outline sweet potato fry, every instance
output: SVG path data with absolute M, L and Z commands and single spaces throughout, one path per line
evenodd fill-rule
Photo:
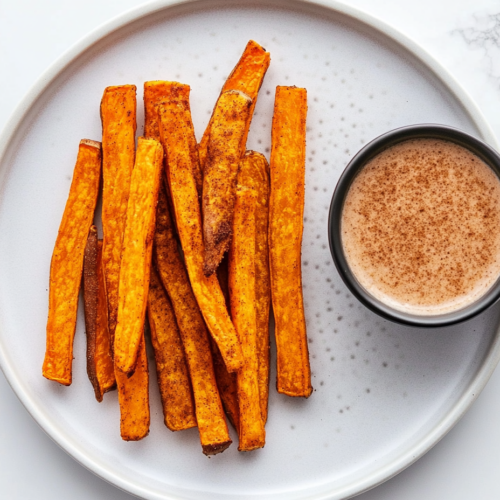
M 46 333 L 46 351 L 42 371 L 44 377 L 69 386 L 72 380 L 73 341 L 76 327 L 78 300 L 82 274 L 85 246 L 94 215 L 98 195 L 101 167 L 101 143 L 89 140 L 81 140 L 69 194 L 52 256 L 50 271 L 49 309 Z
M 301 260 L 301 249 L 303 226 L 305 167 L 305 155 L 307 100 L 306 89 L 278 86 L 276 91 L 272 129 L 272 142 L 270 167 L 271 189 L 269 212 L 269 238 L 271 285 L 272 301 L 275 319 L 275 332 L 277 348 L 277 391 L 292 396 L 308 397 L 312 390 L 302 291 Z
M 114 388 L 116 384 L 113 361 L 111 357 L 107 317 L 107 305 L 102 268 L 102 241 L 97 239 L 97 227 L 91 226 L 85 249 L 83 275 L 83 288 L 85 319 L 87 342 L 87 373 L 94 390 L 97 401 L 102 402 L 103 394 Z
M 184 112 L 182 107 L 172 103 L 168 103 L 160 108 L 161 122 L 161 134 L 162 142 L 167 152 L 167 176 L 173 201 L 177 225 L 192 289 L 210 332 L 219 347 L 227 368 L 229 372 L 237 371 L 242 367 L 243 359 L 241 348 L 236 332 L 228 314 L 223 295 L 218 282 L 216 276 L 206 277 L 203 271 L 204 244 L 202 234 L 201 214 L 199 205 L 188 142 L 186 137 L 193 133 L 192 122 L 186 123 L 182 118 Z
M 239 432 L 239 410 L 237 392 L 237 372 L 229 373 L 227 370 L 219 350 L 215 342 L 211 338 L 211 346 L 214 365 L 214 369 L 218 387 L 225 412 L 236 431 Z M 217 277 L 226 302 L 226 306 L 230 312 L 229 284 L 228 281 L 228 254 L 226 254 L 217 269 Z
M 136 361 L 139 345 L 143 332 L 147 303 L 158 194 L 162 170 L 163 150 L 161 145 L 157 140 L 140 137 L 138 141 L 137 155 L 132 175 L 123 244 L 119 286 L 119 302 L 114 354 L 115 368 L 127 374 L 133 373 Z
M 145 115 L 144 120 L 144 136 L 149 138 L 160 139 L 159 126 L 158 106 L 165 101 L 166 97 L 169 93 L 168 82 L 160 81 L 148 81 L 144 83 L 144 95 L 143 93 Z
M 239 451 L 249 451 L 263 447 L 265 443 L 265 432 L 261 409 L 258 378 L 258 363 L 256 335 L 255 273 L 255 217 L 256 195 L 255 190 L 238 186 L 236 200 L 233 227 L 233 234 L 229 256 L 229 289 L 232 318 L 242 346 L 244 361 L 244 365 L 237 375 L 237 391 L 239 407 Z
M 124 373 L 115 369 L 121 418 L 120 429 L 122 439 L 126 441 L 137 441 L 142 439 L 148 435 L 150 423 L 149 390 L 149 373 L 147 356 L 144 335 L 142 334 L 140 341 L 139 351 L 135 370 L 134 374 L 130 377 Z
M 237 372 L 229 373 L 227 370 L 219 350 L 215 342 L 211 339 L 211 345 L 215 376 L 216 377 L 217 385 L 225 412 L 230 422 L 236 431 L 239 432 L 239 410 L 237 390 Z
M 144 83 L 144 97 L 145 113 L 144 136 L 152 138 L 160 141 L 159 106 L 168 101 L 177 103 L 184 108 L 184 118 L 188 123 L 191 119 L 189 107 L 189 99 L 190 87 L 177 82 L 165 81 L 150 81 Z M 195 178 L 199 196 L 201 196 L 202 188 L 202 175 L 198 158 L 198 147 L 194 133 L 187 137 L 191 156 L 192 158 L 193 174 Z
M 96 372 L 102 394 L 116 388 L 116 380 L 114 370 L 114 364 L 112 356 L 108 320 L 108 306 L 105 282 L 104 268 L 102 260 L 102 247 L 103 243 L 100 239 L 98 242 L 98 284 L 99 290 L 97 310 L 96 347 L 95 355 L 96 363 Z
M 249 96 L 252 100 L 252 104 L 241 146 L 244 151 L 252 117 L 257 100 L 258 93 L 260 89 L 265 75 L 270 64 L 270 53 L 254 41 L 250 40 L 247 44 L 243 53 L 237 64 L 227 79 L 221 91 L 221 94 L 229 90 L 238 90 L 243 92 Z M 208 149 L 208 142 L 213 119 L 213 113 L 210 121 L 199 144 L 199 154 L 202 171 L 204 170 Z
M 102 219 L 104 239 L 103 248 L 103 259 L 104 263 L 109 314 L 108 316 L 112 350 L 114 350 L 114 340 L 118 310 L 118 289 L 122 246 L 131 178 L 135 159 L 136 101 L 136 85 L 106 87 L 101 102 L 101 116 L 103 132 L 102 142 L 103 152 L 103 180 Z
M 204 272 L 206 276 L 211 276 L 216 270 L 224 254 L 229 248 L 231 238 L 236 186 L 236 181 L 239 161 L 243 154 L 242 140 L 250 114 L 252 101 L 246 94 L 235 90 L 231 90 L 221 94 L 214 112 L 208 143 L 208 150 L 204 173 L 202 199 L 203 221 L 203 231 L 205 247 L 204 260 Z
M 154 248 L 153 252 L 158 272 L 172 303 L 184 348 L 192 384 L 197 420 L 202 448 L 204 453 L 208 455 L 224 451 L 231 443 L 215 378 L 209 343 L 209 335 L 191 286 L 184 264 L 179 251 L 177 240 L 174 235 L 173 222 L 169 210 L 165 187 L 161 186 L 158 200 L 157 219 Z
M 158 379 L 163 409 L 165 425 L 172 431 L 179 431 L 197 426 L 190 379 L 179 331 L 172 306 L 154 267 L 152 265 L 148 301 L 148 317 L 157 370 Z
M 258 378 L 262 417 L 265 425 L 267 420 L 269 388 L 270 355 L 269 322 L 271 293 L 270 285 L 268 237 L 269 203 L 269 166 L 267 160 L 262 154 L 252 151 L 247 151 L 241 161 L 237 184 L 255 189 L 257 195 L 255 213 L 255 236 L 256 240 L 255 255 L 255 287 L 257 328 L 256 332 L 258 365 Z

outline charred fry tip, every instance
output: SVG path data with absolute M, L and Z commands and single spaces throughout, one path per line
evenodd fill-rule
M 221 453 L 227 449 L 231 444 L 233 440 L 229 440 L 221 443 L 208 445 L 202 445 L 202 449 L 203 453 L 207 456 L 210 456 L 215 455 Z
M 209 259 L 204 262 L 203 267 L 203 271 L 204 275 L 208 278 L 214 274 L 218 268 L 219 265 L 222 260 L 223 256 L 214 256 L 210 255 L 205 258 Z

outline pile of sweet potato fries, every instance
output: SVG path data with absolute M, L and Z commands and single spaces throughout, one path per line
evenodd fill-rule
M 121 416 L 121 437 L 125 440 L 140 440 L 150 432 L 149 375 L 144 330 L 147 315 L 166 427 L 176 431 L 198 426 L 203 453 L 210 455 L 224 451 L 231 443 L 225 412 L 238 433 L 240 452 L 264 447 L 269 395 L 269 320 L 271 299 L 275 318 L 278 393 L 307 398 L 312 392 L 301 281 L 301 246 L 303 226 L 307 90 L 294 87 L 277 87 L 274 107 L 270 166 L 263 154 L 244 150 L 257 97 L 270 62 L 270 54 L 251 40 L 223 87 L 201 141 L 197 143 L 191 117 L 188 85 L 164 80 L 144 83 L 145 124 L 143 137 L 139 137 L 136 148 L 136 86 L 124 85 L 106 88 L 101 102 L 102 142 L 81 140 L 72 183 L 51 261 L 47 339 L 43 376 L 67 386 L 72 382 L 73 339 L 75 334 L 79 291 L 83 282 L 87 348 L 87 373 L 99 403 L 105 393 L 117 387 Z M 101 185 L 103 241 L 98 239 L 94 215 Z

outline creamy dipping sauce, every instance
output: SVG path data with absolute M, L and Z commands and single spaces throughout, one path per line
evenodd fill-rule
M 349 266 L 360 285 L 374 297 L 397 310 L 420 315 L 434 315 L 456 311 L 474 302 L 490 289 L 500 275 L 500 181 L 490 167 L 468 150 L 451 142 L 437 139 L 416 139 L 403 142 L 387 149 L 368 162 L 354 180 L 348 192 L 343 209 L 341 221 L 342 244 Z

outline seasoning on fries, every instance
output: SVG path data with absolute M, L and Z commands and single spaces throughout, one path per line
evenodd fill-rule
M 237 371 L 242 367 L 243 359 L 241 348 L 236 332 L 227 311 L 223 295 L 215 275 L 206 278 L 203 269 L 204 241 L 203 243 L 201 216 L 193 170 L 188 139 L 194 132 L 191 121 L 187 122 L 183 120 L 184 110 L 180 104 L 168 102 L 160 108 L 161 122 L 160 134 L 168 157 L 167 175 L 173 202 L 177 226 L 183 250 L 187 269 L 193 291 L 210 332 L 219 347 L 229 372 Z
M 227 370 L 222 357 L 216 344 L 212 339 L 211 344 L 214 369 L 218 389 L 220 393 L 220 397 L 226 414 L 231 424 L 236 431 L 239 432 L 239 410 L 237 388 L 237 372 L 229 373 Z
M 177 239 L 174 234 L 173 221 L 169 211 L 165 187 L 161 186 L 159 196 L 157 214 L 157 222 L 154 246 L 154 258 L 159 274 L 172 303 L 183 344 L 192 384 L 198 428 L 203 452 L 207 455 L 219 453 L 225 450 L 231 443 L 217 384 L 209 345 L 210 337 L 189 281 L 185 266 L 179 251 Z
M 215 374 L 224 410 L 230 422 L 237 432 L 239 432 L 239 410 L 237 392 L 237 372 L 229 373 L 227 370 L 220 352 L 215 342 L 212 340 L 211 345 Z M 228 311 L 230 314 L 230 305 L 228 275 L 228 254 L 226 254 L 217 269 L 217 276 L 221 289 L 223 293 Z
M 176 82 L 166 81 L 149 81 L 144 84 L 145 121 L 144 128 L 144 136 L 152 138 L 160 141 L 160 124 L 159 107 L 168 101 L 172 103 L 175 102 L 182 106 L 184 113 L 184 119 L 188 125 L 191 120 L 191 115 L 189 105 L 189 99 L 190 87 L 186 85 L 180 85 Z M 202 188 L 202 174 L 199 161 L 198 150 L 198 146 L 194 134 L 187 136 L 191 158 L 191 162 L 199 196 L 201 196 Z
M 165 424 L 172 432 L 191 428 L 197 425 L 191 385 L 188 369 L 178 327 L 172 306 L 154 267 L 152 265 L 148 299 L 148 317 L 157 370 L 158 380 L 163 409 Z
M 236 183 L 239 161 L 244 152 L 242 141 L 246 128 L 246 123 L 250 116 L 252 100 L 244 93 L 233 89 L 222 94 L 214 111 L 208 143 L 208 151 L 204 171 L 202 200 L 203 222 L 203 233 L 205 246 L 204 259 L 204 272 L 206 276 L 211 276 L 216 270 L 224 255 L 228 251 L 232 234 L 232 223 L 234 210 Z

